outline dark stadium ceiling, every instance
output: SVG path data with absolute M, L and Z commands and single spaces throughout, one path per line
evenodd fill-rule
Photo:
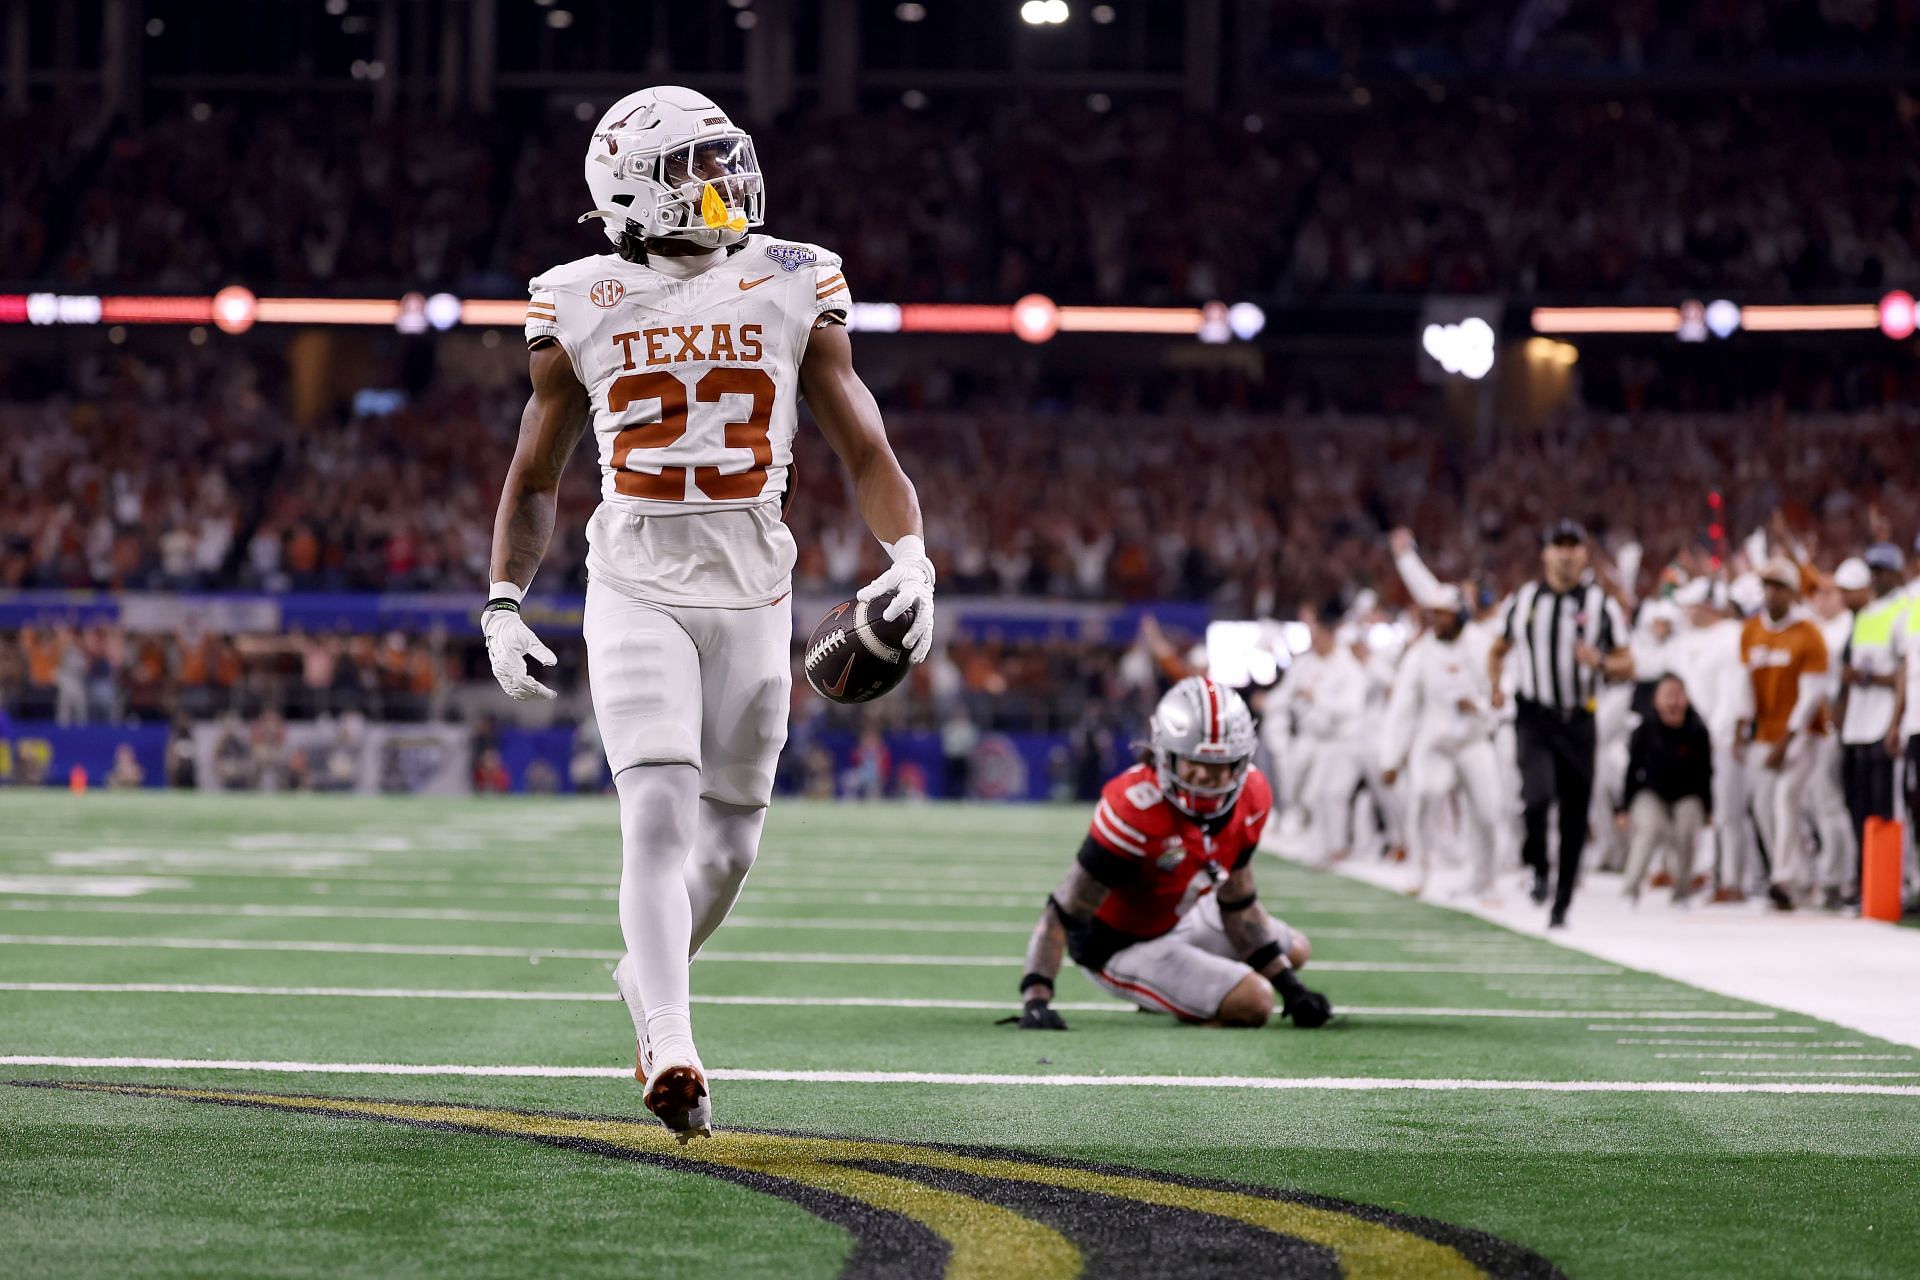
M 1440 98 L 1454 87 L 1513 92 L 1617 92 L 1624 86 L 1678 93 L 1719 93 L 1729 88 L 1912 85 L 1916 68 L 1883 12 L 1863 26 L 1846 10 L 1815 22 L 1788 0 L 1752 0 L 1732 26 L 1711 7 L 1644 6 L 1657 25 L 1635 30 L 1635 17 L 1594 1 L 1544 6 L 1508 0 L 1146 0 L 623 0 L 9 0 L 0 29 L 5 106 L 16 112 L 32 94 L 91 90 L 133 112 L 176 109 L 181 97 L 337 92 L 370 98 L 377 110 L 434 105 L 447 112 L 525 104 L 519 95 L 602 93 L 669 78 L 746 98 L 752 119 L 815 103 L 846 111 L 872 99 L 1048 93 L 1169 99 L 1226 110 L 1301 99 L 1364 107 L 1384 93 Z

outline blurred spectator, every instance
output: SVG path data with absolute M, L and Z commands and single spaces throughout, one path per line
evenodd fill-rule
M 145 784 L 145 770 L 139 763 L 132 744 L 122 742 L 115 747 L 113 764 L 106 780 L 106 786 L 111 789 L 137 788 Z
M 850 799 L 873 800 L 886 796 L 891 770 L 891 755 L 881 735 L 876 728 L 869 725 L 862 729 L 841 789 L 842 796 Z
M 472 784 L 475 792 L 481 794 L 493 793 L 502 794 L 511 789 L 511 780 L 499 751 L 489 747 L 477 756 L 472 771 Z
M 1631 843 L 1625 878 L 1625 894 L 1637 901 L 1654 852 L 1665 845 L 1673 856 L 1673 901 L 1684 904 L 1692 892 L 1694 848 L 1712 816 L 1713 773 L 1712 746 L 1705 724 L 1689 703 L 1683 682 L 1675 675 L 1660 680 L 1653 697 L 1653 714 L 1641 722 L 1631 736 L 1621 817 L 1630 825 Z

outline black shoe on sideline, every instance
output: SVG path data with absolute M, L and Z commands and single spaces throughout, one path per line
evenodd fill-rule
M 1768 897 L 1773 907 L 1782 912 L 1790 912 L 1794 910 L 1794 903 L 1791 897 L 1785 889 L 1778 885 L 1769 885 L 1767 892 Z
M 1547 873 L 1543 870 L 1535 872 L 1530 895 L 1533 902 L 1537 905 L 1545 903 L 1549 895 Z
M 1551 912 L 1548 924 L 1549 929 L 1561 929 L 1566 927 L 1566 913 L 1564 909 L 1556 908 Z

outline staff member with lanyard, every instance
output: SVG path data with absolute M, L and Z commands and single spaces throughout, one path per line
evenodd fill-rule
M 1595 700 L 1602 677 L 1631 678 L 1632 661 L 1625 649 L 1629 634 L 1621 609 L 1587 573 L 1589 555 L 1585 530 L 1575 520 L 1561 519 L 1548 530 L 1541 556 L 1543 576 L 1523 585 L 1508 601 L 1488 661 L 1494 707 L 1504 704 L 1500 678 L 1509 653 L 1515 655 L 1516 733 L 1525 827 L 1523 859 L 1533 872 L 1532 900 L 1544 903 L 1548 894 L 1548 826 L 1550 810 L 1559 803 L 1560 867 L 1548 926 L 1564 927 L 1587 837 L 1596 761 Z
M 1853 615 L 1851 630 L 1840 653 L 1839 710 L 1843 784 L 1858 848 L 1864 848 L 1864 825 L 1869 816 L 1890 819 L 1894 816 L 1894 767 L 1899 751 L 1897 728 L 1903 715 L 1906 690 L 1901 668 L 1900 638 L 1911 602 L 1905 593 L 1904 557 L 1895 545 L 1880 542 L 1868 550 L 1864 561 L 1843 562 L 1833 579 Z M 1844 885 L 1829 881 L 1829 889 L 1858 890 L 1858 867 L 1854 867 Z

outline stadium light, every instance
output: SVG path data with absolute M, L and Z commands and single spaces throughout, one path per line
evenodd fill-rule
M 1265 313 L 1258 305 L 1248 302 L 1234 303 L 1228 308 L 1227 319 L 1232 333 L 1242 340 L 1252 340 L 1264 329 L 1266 322 Z
M 1012 310 L 1012 328 L 1015 335 L 1030 343 L 1042 343 L 1051 339 L 1060 328 L 1060 310 L 1052 300 L 1040 294 L 1030 294 L 1016 302 Z
M 1484 320 L 1476 316 L 1470 316 L 1456 324 L 1428 324 L 1422 332 L 1422 347 L 1444 371 L 1450 374 L 1458 374 L 1475 381 L 1482 379 L 1491 371 L 1495 360 L 1495 345 L 1493 328 Z
M 1019 12 L 1023 21 L 1031 26 L 1057 25 L 1065 23 L 1070 15 L 1068 6 L 1064 0 L 1027 0 L 1022 5 Z
M 1740 308 L 1731 301 L 1724 299 L 1717 299 L 1707 305 L 1704 316 L 1706 327 L 1715 336 L 1722 339 L 1727 338 L 1740 327 L 1741 319 Z
M 216 326 L 223 332 L 229 334 L 242 334 L 252 327 L 257 317 L 257 300 L 251 291 L 241 286 L 229 286 L 216 293 L 212 300 L 212 318 Z
M 1889 339 L 1902 340 L 1913 335 L 1916 328 L 1916 301 L 1910 293 L 1897 290 L 1887 293 L 1880 301 L 1878 310 L 1880 331 Z

